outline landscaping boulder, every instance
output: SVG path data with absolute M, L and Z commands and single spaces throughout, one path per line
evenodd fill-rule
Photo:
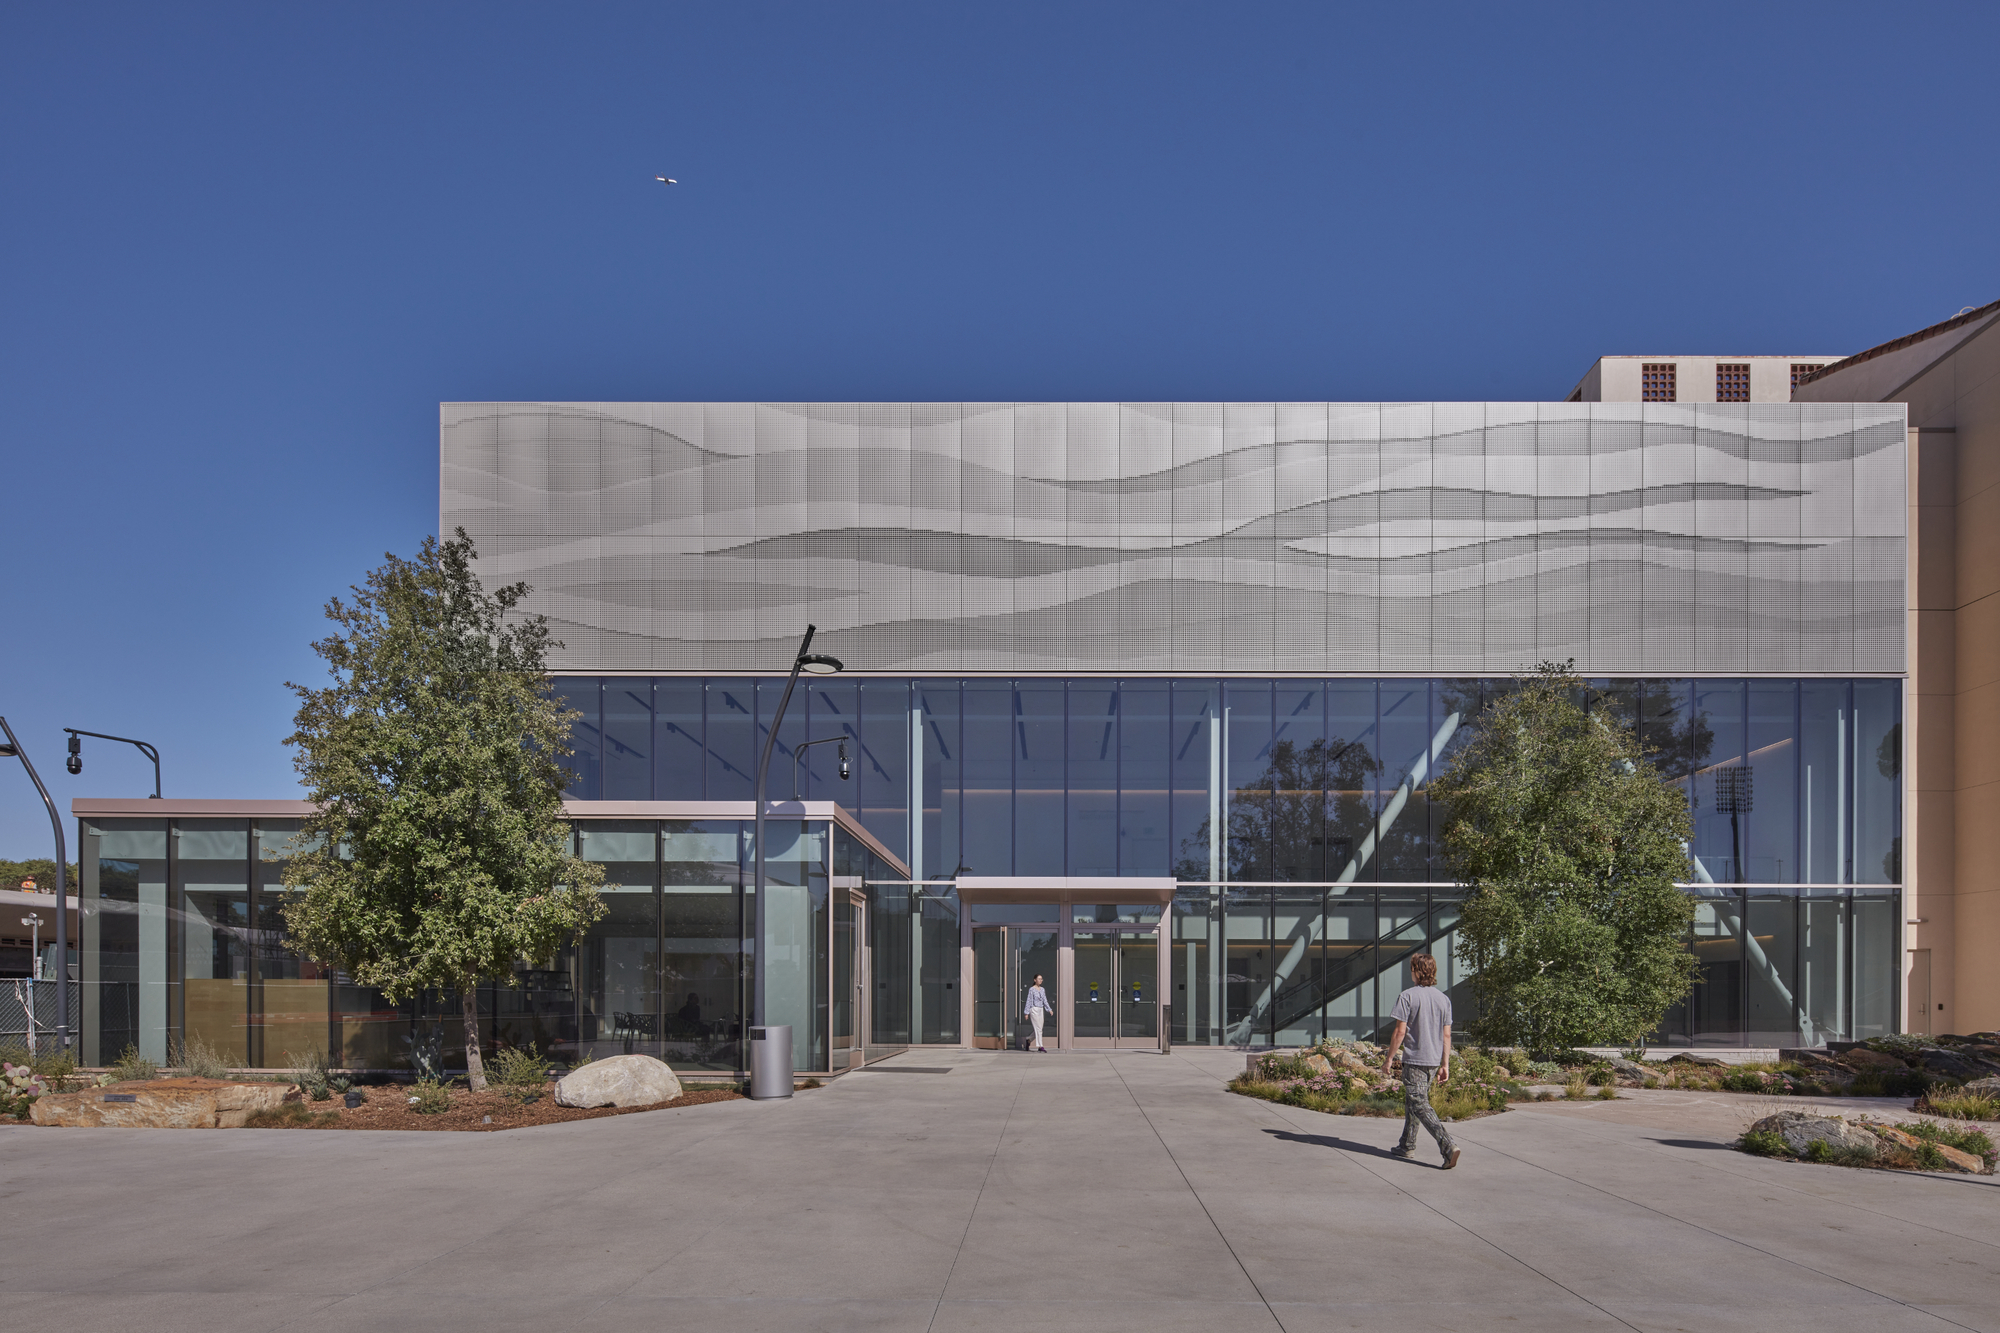
M 1947 1144 L 1933 1142 L 1930 1146 L 1940 1154 L 1950 1169 L 1972 1174 L 1986 1174 L 1986 1164 L 1982 1158 Z M 1897 1127 L 1870 1123 L 1865 1127 L 1885 1141 L 1913 1152 L 1921 1151 L 1925 1146 L 1925 1142 Z
M 1841 1060 L 1820 1049 L 1787 1048 L 1780 1051 L 1781 1061 L 1797 1064 L 1812 1072 L 1846 1075 L 1853 1073 Z
M 1962 1150 L 1945 1144 L 1932 1145 L 1952 1169 L 1969 1174 L 1985 1174 L 1987 1169 L 1984 1159 Z
M 1914 1151 L 1920 1148 L 1922 1141 L 1902 1130 L 1889 1125 L 1867 1124 L 1867 1129 L 1884 1140 L 1897 1146 Z
M 2000 1076 L 1980 1078 L 1964 1085 L 1963 1092 L 1992 1097 L 2000 1097 Z
M 1905 1062 L 1897 1056 L 1863 1047 L 1857 1047 L 1844 1053 L 1840 1058 L 1842 1063 L 1855 1070 L 1866 1071 L 1901 1069 L 1906 1067 Z
M 1655 1077 L 1657 1071 L 1651 1070 L 1640 1064 L 1626 1059 L 1614 1057 L 1607 1061 L 1615 1073 L 1621 1077 L 1641 1083 L 1648 1078 Z
M 226 1128 L 242 1127 L 252 1112 L 279 1108 L 294 1089 L 289 1084 L 273 1082 L 240 1083 L 198 1078 L 169 1078 L 116 1083 L 79 1092 L 46 1095 L 36 1100 L 29 1111 L 32 1122 L 39 1125 L 87 1127 Z
M 1940 1049 L 1925 1051 L 1921 1058 L 1921 1065 L 1926 1071 L 1962 1083 L 1993 1075 L 1995 1071 L 1984 1061 L 1958 1053 Z
M 1666 1063 L 1704 1066 L 1709 1067 L 1724 1068 L 1728 1067 L 1728 1062 L 1717 1057 L 1696 1055 L 1685 1053 L 1680 1053 L 1669 1058 Z
M 1752 1132 L 1772 1132 L 1780 1136 L 1788 1151 L 1803 1156 L 1812 1142 L 1821 1141 L 1836 1149 L 1850 1148 L 1873 1153 L 1877 1140 L 1867 1129 L 1848 1123 L 1844 1117 L 1837 1115 L 1830 1116 L 1804 1111 L 1786 1110 L 1760 1120 L 1751 1126 Z
M 634 1054 L 593 1061 L 568 1074 L 556 1083 L 555 1098 L 558 1105 L 577 1108 L 647 1106 L 673 1100 L 682 1095 L 682 1088 L 673 1070 L 665 1063 L 653 1057 Z
M 1324 1075 L 1332 1072 L 1333 1065 L 1324 1055 L 1315 1054 L 1308 1057 L 1304 1063 L 1317 1074 Z

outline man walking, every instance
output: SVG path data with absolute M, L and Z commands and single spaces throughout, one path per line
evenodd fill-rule
M 1411 968 L 1415 985 L 1401 992 L 1391 1010 L 1395 1025 L 1385 1059 L 1384 1070 L 1388 1074 L 1408 1038 L 1409 1044 L 1403 1059 L 1403 1081 L 1406 1119 L 1401 1141 L 1391 1155 L 1408 1159 L 1415 1151 L 1419 1123 L 1432 1134 L 1444 1156 L 1443 1170 L 1457 1166 L 1461 1153 L 1430 1103 L 1430 1085 L 1448 1082 L 1451 1051 L 1451 1004 L 1448 996 L 1436 988 L 1437 962 L 1431 954 L 1418 954 L 1412 959 Z

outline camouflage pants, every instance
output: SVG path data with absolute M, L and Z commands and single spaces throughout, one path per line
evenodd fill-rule
M 1406 1120 L 1398 1150 L 1407 1154 L 1415 1149 L 1419 1123 L 1435 1138 L 1443 1155 L 1449 1157 L 1455 1145 L 1447 1128 L 1430 1104 L 1430 1088 L 1438 1067 L 1408 1064 L 1403 1065 L 1403 1080 Z

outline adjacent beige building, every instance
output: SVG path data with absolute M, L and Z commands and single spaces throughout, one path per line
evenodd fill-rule
M 1784 403 L 1792 401 L 1793 389 L 1801 380 L 1842 359 L 1837 355 L 1737 355 L 1612 355 L 1598 359 L 1568 395 L 1567 402 L 1672 402 L 1695 403 L 1744 402 Z
M 2000 496 L 2000 302 L 1994 302 L 1832 364 L 1800 381 L 1795 401 L 1907 404 L 1909 439 L 1909 679 L 1905 708 L 1905 1026 L 1910 1031 L 1966 1033 L 2000 1028 L 2000 748 Z

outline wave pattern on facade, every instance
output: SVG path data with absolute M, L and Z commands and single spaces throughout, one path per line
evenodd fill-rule
M 1492 676 L 1571 657 L 1585 674 L 1896 673 L 1904 672 L 1906 413 L 1901 404 L 1349 403 L 449 403 L 441 406 L 441 526 L 474 536 L 488 583 L 526 580 L 564 645 L 551 663 L 557 671 L 727 671 L 782 667 L 807 621 L 820 626 L 815 646 L 868 671 L 1335 673 Z

